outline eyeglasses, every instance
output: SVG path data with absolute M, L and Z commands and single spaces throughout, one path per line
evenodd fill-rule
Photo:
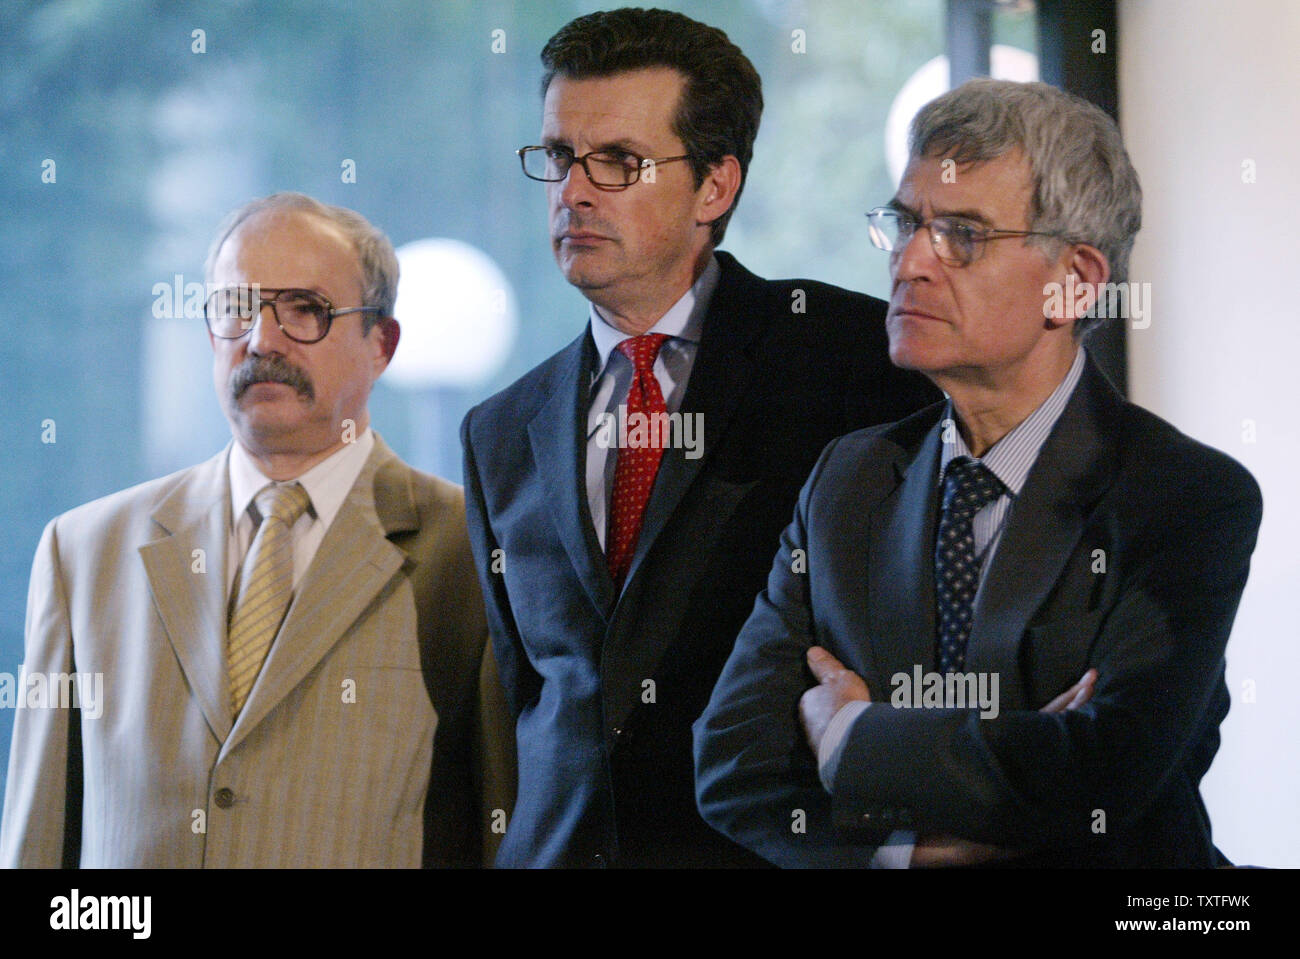
M 1049 236 L 1064 239 L 1060 233 L 982 228 L 967 220 L 950 216 L 941 216 L 923 221 L 907 213 L 889 207 L 878 207 L 867 213 L 870 239 L 878 249 L 892 254 L 900 252 L 910 241 L 917 230 L 927 227 L 935 254 L 945 264 L 956 267 L 964 267 L 979 259 L 983 252 L 987 241 L 1010 237 Z
M 204 307 L 205 322 L 213 336 L 224 339 L 240 339 L 251 331 L 262 308 L 269 305 L 280 329 L 287 337 L 297 342 L 307 344 L 318 342 L 327 336 L 334 318 L 351 313 L 382 313 L 381 308 L 365 306 L 335 309 L 327 298 L 313 291 L 301 289 L 267 289 L 250 286 L 236 286 L 217 290 L 208 297 Z
M 645 158 L 631 152 L 620 150 L 593 151 L 578 157 L 570 148 L 557 146 L 527 146 L 517 150 L 524 173 L 529 178 L 544 182 L 558 182 L 564 180 L 575 162 L 581 164 L 589 180 L 597 187 L 609 190 L 622 190 L 637 182 L 643 171 L 661 164 L 690 158 L 690 154 L 657 158 Z

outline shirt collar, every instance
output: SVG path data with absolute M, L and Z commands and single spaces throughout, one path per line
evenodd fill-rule
M 705 314 L 721 273 L 716 257 L 711 256 L 702 274 L 686 293 L 663 315 L 647 333 L 663 333 L 675 339 L 695 343 L 699 342 Z M 589 309 L 591 332 L 598 360 L 595 379 L 599 379 L 617 346 L 630 336 L 609 323 L 593 302 Z
M 372 429 L 368 427 L 354 442 L 346 443 L 337 451 L 295 479 L 286 482 L 300 482 L 310 497 L 309 514 L 322 522 L 325 528 L 329 527 L 374 447 L 375 440 Z M 257 493 L 272 480 L 264 475 L 248 452 L 237 441 L 232 444 L 229 466 L 232 512 L 232 522 L 237 527 Z
M 949 399 L 945 416 L 953 422 L 951 443 L 945 438 L 942 444 L 939 475 L 941 482 L 949 462 L 960 455 L 976 459 L 989 469 L 1007 488 L 1012 496 L 1018 495 L 1046 439 L 1062 413 L 1082 374 L 1086 352 L 1081 345 L 1064 379 L 1038 408 L 988 450 L 983 457 L 974 458 L 956 426 L 952 406 Z

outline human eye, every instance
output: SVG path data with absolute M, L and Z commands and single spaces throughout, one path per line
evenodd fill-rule
M 610 148 L 593 154 L 592 158 L 597 162 L 614 167 L 633 169 L 640 167 L 641 157 L 619 148 Z
M 279 301 L 279 308 L 287 319 L 291 318 L 304 322 L 316 322 L 325 317 L 328 312 L 328 307 L 322 299 L 309 291 L 292 290 L 284 292 Z
M 888 209 L 884 212 L 886 217 L 892 217 L 896 224 L 898 234 L 900 238 L 907 238 L 914 234 L 919 225 L 919 221 L 913 214 L 894 209 Z
M 983 230 L 974 222 L 958 219 L 948 219 L 946 230 L 958 242 L 968 244 L 983 239 Z

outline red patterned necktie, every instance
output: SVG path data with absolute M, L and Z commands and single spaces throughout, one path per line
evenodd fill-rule
M 661 388 L 653 372 L 654 363 L 662 344 L 671 337 L 664 334 L 647 334 L 624 340 L 616 348 L 633 362 L 634 373 L 625 403 L 628 445 L 618 450 L 614 479 L 606 547 L 607 561 L 616 590 L 620 590 L 629 569 L 641 528 L 645 510 L 663 453 L 659 424 L 665 422 L 667 412 Z M 639 423 L 646 424 L 644 429 L 637 429 Z M 633 419 L 639 413 L 645 418 Z

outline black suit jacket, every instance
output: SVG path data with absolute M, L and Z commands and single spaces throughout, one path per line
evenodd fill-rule
M 807 482 L 763 592 L 695 729 L 699 804 L 707 822 L 778 865 L 864 865 L 890 829 L 961 837 L 1023 850 L 1017 865 L 1206 866 L 1222 863 L 1197 786 L 1219 746 L 1218 726 L 1228 710 L 1223 654 L 1262 514 L 1259 487 L 1240 465 L 1121 398 L 1090 362 L 1011 510 L 975 603 L 966 670 L 999 675 L 999 714 L 981 719 L 977 709 L 893 707 L 894 675 L 935 669 L 933 558 L 943 403 L 892 426 L 858 432 L 830 444 Z M 798 697 L 813 683 L 803 657 L 812 644 L 822 645 L 866 680 L 874 704 L 851 726 L 827 795 L 797 717 Z M 1036 711 L 1078 680 L 1089 666 L 1100 672 L 1091 702 L 1076 711 L 1049 715 Z M 795 550 L 805 550 L 807 565 L 794 564 Z M 801 809 L 806 831 L 791 829 Z
M 617 597 L 591 519 L 585 482 L 586 422 L 595 352 L 589 332 L 468 414 L 462 427 L 470 536 L 487 601 L 490 632 L 510 706 L 518 719 L 518 798 L 497 861 L 499 865 L 735 865 L 761 862 L 706 827 L 695 809 L 690 724 L 702 709 L 759 589 L 802 482 L 824 444 L 840 433 L 914 412 L 937 395 L 927 382 L 888 363 L 883 322 L 885 305 L 877 300 L 808 280 L 763 281 L 720 252 L 721 276 L 710 303 L 681 411 L 703 414 L 704 454 L 695 460 L 672 448 L 663 457 L 624 591 Z

